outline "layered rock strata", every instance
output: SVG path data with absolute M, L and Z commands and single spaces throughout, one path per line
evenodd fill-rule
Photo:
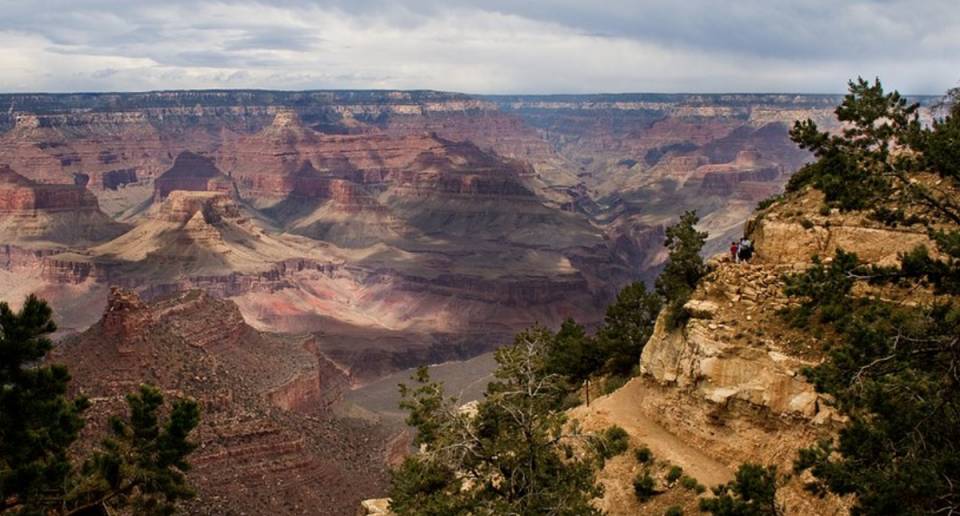
M 35 246 L 78 245 L 107 240 L 123 233 L 128 228 L 112 220 L 100 211 L 96 197 L 82 185 L 54 185 L 37 183 L 19 174 L 7 165 L 0 165 L 0 235 L 6 244 Z
M 625 425 L 637 445 L 648 444 L 656 456 L 665 458 L 701 480 L 722 481 L 730 478 L 740 463 L 747 462 L 776 465 L 789 472 L 799 449 L 834 433 L 843 421 L 827 398 L 817 393 L 802 371 L 825 358 L 820 340 L 808 331 L 790 326 L 782 311 L 798 303 L 784 295 L 784 276 L 805 271 L 816 256 L 829 263 L 837 249 L 855 253 L 866 263 L 888 265 L 918 245 L 934 248 L 922 227 L 886 227 L 861 213 L 824 210 L 823 194 L 809 190 L 794 194 L 755 215 L 746 223 L 748 237 L 755 242 L 756 253 L 749 263 L 733 263 L 727 255 L 719 255 L 707 262 L 710 270 L 684 307 L 691 317 L 678 327 L 671 328 L 662 314 L 640 358 L 640 375 L 616 392 L 574 412 L 587 420 L 587 428 L 613 423 Z M 802 489 L 807 477 L 792 477 L 778 490 L 778 500 L 790 514 L 845 514 L 851 501 L 834 497 L 813 498 Z M 610 489 L 601 504 L 614 515 L 652 509 L 625 495 L 624 485 L 612 475 L 621 466 L 613 465 L 602 476 Z M 880 290 L 859 293 L 874 296 L 893 296 L 905 294 Z M 907 295 L 913 300 L 925 293 L 911 289 Z
M 105 430 L 106 417 L 123 409 L 123 395 L 145 382 L 160 387 L 168 398 L 190 396 L 201 403 L 201 423 L 194 436 L 199 446 L 189 459 L 194 466 L 187 477 L 199 492 L 197 499 L 188 503 L 186 510 L 194 514 L 343 514 L 351 512 L 360 499 L 383 489 L 386 433 L 365 423 L 338 420 L 326 410 L 345 385 L 343 375 L 317 354 L 311 340 L 273 337 L 257 332 L 245 324 L 235 305 L 194 291 L 146 304 L 130 291 L 113 289 L 102 321 L 87 331 L 56 345 L 51 361 L 67 365 L 73 377 L 72 389 L 88 396 L 94 403 L 87 416 L 93 419 L 87 430 L 89 440 Z

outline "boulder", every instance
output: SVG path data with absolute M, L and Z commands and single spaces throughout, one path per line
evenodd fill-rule
M 390 498 L 381 498 L 379 499 L 370 499 L 361 501 L 357 516 L 394 516 L 393 512 L 389 510 Z

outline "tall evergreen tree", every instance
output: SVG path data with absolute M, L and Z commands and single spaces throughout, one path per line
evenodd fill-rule
M 190 467 L 185 457 L 194 449 L 187 437 L 199 422 L 199 408 L 194 400 L 177 400 L 165 422 L 161 422 L 158 412 L 163 404 L 163 397 L 157 388 L 142 386 L 139 392 L 128 396 L 129 421 L 114 417 L 111 422 L 112 434 L 78 469 L 68 453 L 83 426 L 83 412 L 90 404 L 83 398 L 70 399 L 66 395 L 70 375 L 63 366 L 41 363 L 53 345 L 47 336 L 56 329 L 48 304 L 30 295 L 19 312 L 13 312 L 6 303 L 0 302 L 0 511 L 26 515 L 79 514 L 106 508 L 132 510 L 137 514 L 171 514 L 177 501 L 192 495 L 183 473 Z
M 446 399 L 441 385 L 431 382 L 423 368 L 415 375 L 416 388 L 401 386 L 402 405 L 409 413 L 408 423 L 418 430 L 416 441 L 422 451 L 408 459 L 391 475 L 391 509 L 401 515 L 496 514 L 577 516 L 599 514 L 589 501 L 603 493 L 594 476 L 606 456 L 622 447 L 622 443 L 608 443 L 608 438 L 582 434 L 557 407 L 566 390 L 562 378 L 546 368 L 547 352 L 552 336 L 546 330 L 534 329 L 519 334 L 513 345 L 499 349 L 496 354 L 498 366 L 495 377 L 473 415 L 459 410 L 452 399 Z
M 700 253 L 707 238 L 707 233 L 697 231 L 695 225 L 700 221 L 695 212 L 687 211 L 681 217 L 678 223 L 668 228 L 666 232 L 667 238 L 665 244 L 669 251 L 669 258 L 665 268 L 656 281 L 656 292 L 664 299 L 668 325 L 674 327 L 684 323 L 688 317 L 683 308 L 695 289 L 700 279 L 706 274 L 707 270 Z
M 648 292 L 645 285 L 640 282 L 635 282 L 623 288 L 619 293 L 616 300 L 607 307 L 603 326 L 598 333 L 598 340 L 605 358 L 605 371 L 618 375 L 629 374 L 639 364 L 642 351 L 652 333 L 658 316 L 663 305 L 661 298 L 653 292 Z
M 82 413 L 89 406 L 85 398 L 67 399 L 66 392 L 70 377 L 65 367 L 52 365 L 38 365 L 53 346 L 47 336 L 56 330 L 51 310 L 46 304 L 31 294 L 18 312 L 13 312 L 7 303 L 0 302 L 0 511 L 12 509 L 25 514 L 41 513 L 65 497 L 67 480 L 73 471 L 66 452 L 83 426 Z
M 566 378 L 572 388 L 576 388 L 579 384 L 598 372 L 603 364 L 604 358 L 604 353 L 597 344 L 596 340 L 587 334 L 585 328 L 569 318 L 564 321 L 556 334 L 549 338 L 545 361 L 545 370 L 550 373 L 554 373 Z
M 885 224 L 923 226 L 937 249 L 918 248 L 902 256 L 899 267 L 880 267 L 861 264 L 855 255 L 840 251 L 829 265 L 817 262 L 810 270 L 789 278 L 786 292 L 802 302 L 791 314 L 794 323 L 803 326 L 828 325 L 827 360 L 805 372 L 820 392 L 829 394 L 848 421 L 836 437 L 801 451 L 795 467 L 813 472 L 815 480 L 809 487 L 814 491 L 856 495 L 852 514 L 903 514 L 960 513 L 960 292 L 960 154 L 956 153 L 960 108 L 952 104 L 946 117 L 925 128 L 918 123 L 915 105 L 909 105 L 897 92 L 885 93 L 879 81 L 871 84 L 861 80 L 850 84 L 850 93 L 837 110 L 838 119 L 848 124 L 840 136 L 819 131 L 811 121 L 798 123 L 791 135 L 803 147 L 813 150 L 818 159 L 791 180 L 792 190 L 809 184 L 823 191 L 828 202 L 842 209 L 859 209 Z M 933 302 L 895 303 L 880 298 L 857 296 L 853 286 L 867 282 L 891 287 L 928 288 L 939 295 Z

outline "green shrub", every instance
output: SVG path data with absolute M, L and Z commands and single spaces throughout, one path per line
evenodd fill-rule
M 665 511 L 664 516 L 683 516 L 683 509 L 679 506 L 675 505 L 670 507 Z
M 633 485 L 635 494 L 640 501 L 644 502 L 648 500 L 659 493 L 655 490 L 655 481 L 649 472 L 644 472 L 637 475 L 633 481 Z
M 641 464 L 646 464 L 650 463 L 653 459 L 653 454 L 651 450 L 646 446 L 641 447 L 636 449 L 634 453 L 637 461 Z
M 603 436 L 603 444 L 601 454 L 605 460 L 624 453 L 629 448 L 629 434 L 621 427 L 614 425 L 605 430 Z
M 686 489 L 691 490 L 695 490 L 699 483 L 696 479 L 687 475 L 683 475 L 680 480 L 682 486 Z
M 610 376 L 605 379 L 603 391 L 605 395 L 608 395 L 622 387 L 628 381 L 628 377 L 617 375 L 613 375 L 615 376 Z
M 763 210 L 769 207 L 775 203 L 783 199 L 783 195 L 776 195 L 769 197 L 762 200 L 757 204 L 756 210 L 759 211 Z
M 808 230 L 812 229 L 815 225 L 813 222 L 808 219 L 809 218 L 803 217 L 800 221 L 801 226 L 805 229 Z
M 670 469 L 667 474 L 666 479 L 671 484 L 677 481 L 681 477 L 683 473 L 683 469 L 679 466 L 674 465 Z

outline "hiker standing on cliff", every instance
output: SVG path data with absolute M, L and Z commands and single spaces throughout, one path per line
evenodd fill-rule
M 739 246 L 738 244 L 735 240 L 733 243 L 732 241 L 729 249 L 731 254 L 731 259 L 734 263 L 738 263 L 738 258 Z
M 748 262 L 751 258 L 753 253 L 752 242 L 744 236 L 740 241 L 738 245 L 738 255 L 739 261 L 744 262 Z

